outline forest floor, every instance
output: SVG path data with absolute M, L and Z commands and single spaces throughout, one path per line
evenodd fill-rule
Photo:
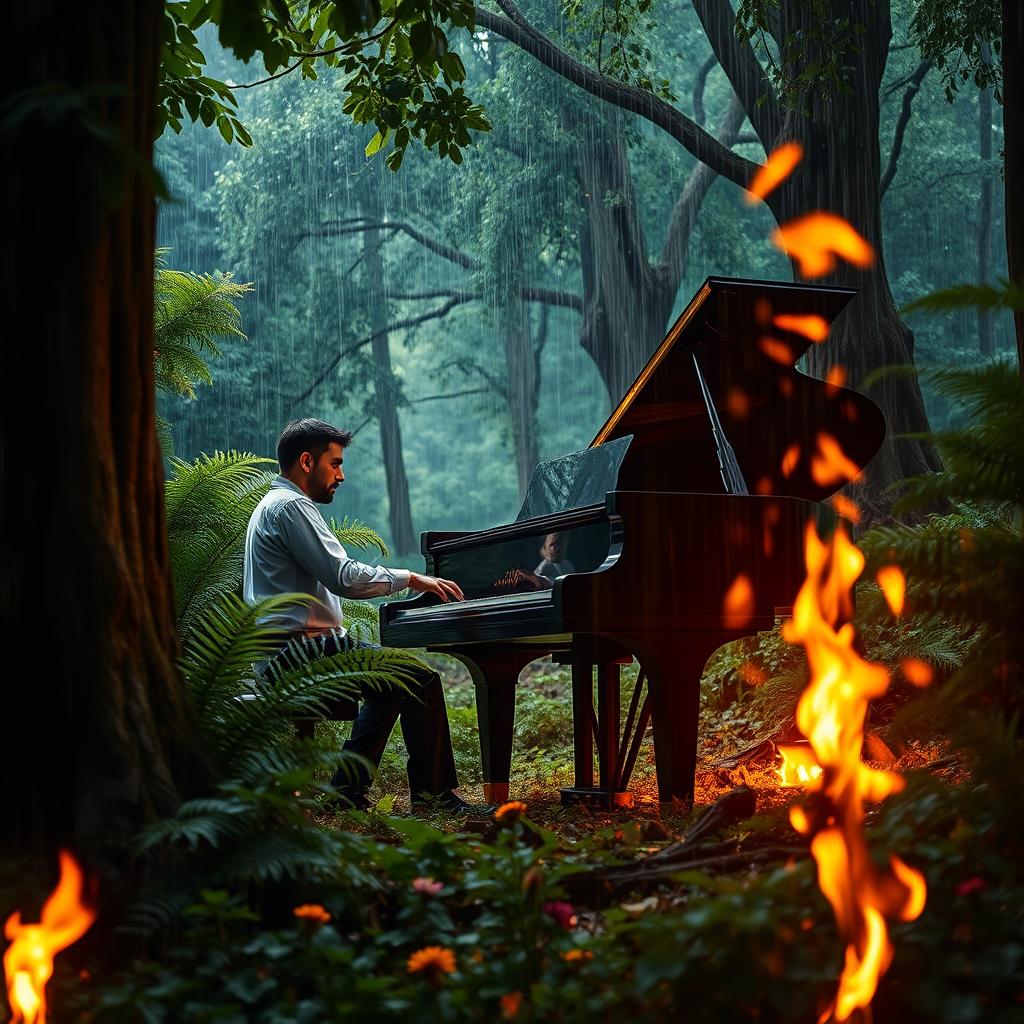
M 649 730 L 641 746 L 630 786 L 633 805 L 609 810 L 580 805 L 562 806 L 559 790 L 573 782 L 572 716 L 569 669 L 544 660 L 529 665 L 522 674 L 518 691 L 510 799 L 526 802 L 530 818 L 571 845 L 581 840 L 616 843 L 615 835 L 627 826 L 640 826 L 638 835 L 631 827 L 630 837 L 647 845 L 677 841 L 706 809 L 739 787 L 748 787 L 756 796 L 756 811 L 747 827 L 798 840 L 788 825 L 788 808 L 803 795 L 802 788 L 782 785 L 770 739 L 781 732 L 795 738 L 792 723 L 766 723 L 745 709 L 743 700 L 726 702 L 724 708 L 712 693 L 703 696 L 694 807 L 661 804 L 658 799 L 653 746 Z M 479 743 L 472 685 L 464 666 L 446 658 L 427 656 L 443 674 L 462 797 L 472 803 L 483 803 L 479 761 Z M 382 761 L 380 776 L 369 794 L 381 812 L 403 814 L 409 811 L 404 769 L 405 751 L 397 728 Z M 935 765 L 948 777 L 956 768 L 945 764 L 943 746 L 913 741 L 876 765 L 902 773 Z M 427 820 L 448 832 L 467 829 L 466 817 L 437 812 Z M 324 815 L 322 825 L 360 829 L 348 815 Z M 636 665 L 623 670 L 623 716 L 636 672 Z M 885 721 L 875 721 L 875 737 L 885 729 Z M 482 827 L 481 822 L 468 821 L 469 830 Z M 348 723 L 324 727 L 348 730 Z M 891 754 L 883 743 L 879 748 L 883 755 Z

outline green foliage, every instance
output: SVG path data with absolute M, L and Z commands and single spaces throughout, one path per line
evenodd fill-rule
M 1002 278 L 996 285 L 967 283 L 959 284 L 930 293 L 903 306 L 900 312 L 907 313 L 920 310 L 936 312 L 968 308 L 987 310 L 1005 310 L 1024 309 L 1024 287 Z
M 1002 30 L 1002 6 L 1000 0 L 917 0 L 910 28 L 912 37 L 919 46 L 923 58 L 934 61 L 941 73 L 947 100 L 952 101 L 961 86 L 970 80 L 980 89 L 995 88 L 997 98 L 1001 100 L 1002 68 L 1000 58 Z
M 970 638 L 969 656 L 943 685 L 932 688 L 908 714 L 926 715 L 942 724 L 952 741 L 972 753 L 976 773 L 999 791 L 999 803 L 1011 821 L 1024 810 L 1024 786 L 1012 765 L 1020 758 L 1019 722 L 1024 703 L 1020 682 L 1024 645 L 1018 625 L 1024 615 L 1024 386 L 1014 367 L 995 363 L 979 370 L 937 373 L 937 388 L 964 404 L 971 421 L 964 429 L 941 432 L 933 437 L 945 464 L 944 472 L 911 480 L 902 508 L 934 508 L 937 502 L 959 502 L 951 512 L 930 514 L 920 526 L 891 526 L 872 531 L 862 543 L 872 568 L 887 562 L 901 566 L 908 580 L 908 605 L 919 614 L 940 616 Z
M 234 284 L 228 275 L 213 276 L 173 270 L 157 266 L 155 282 L 154 323 L 154 350 L 156 387 L 194 400 L 196 384 L 212 384 L 210 368 L 204 356 L 218 357 L 222 354 L 216 343 L 217 338 L 247 338 L 240 328 L 240 313 L 235 303 L 242 296 L 252 291 L 251 284 Z
M 791 12 L 794 26 L 777 43 L 775 25 L 781 18 L 782 0 L 741 0 L 736 9 L 736 35 L 741 44 L 750 44 L 764 63 L 776 95 L 787 105 L 804 111 L 808 96 L 853 92 L 848 80 L 851 69 L 851 54 L 859 51 L 859 41 L 866 27 L 848 16 L 838 16 L 831 0 L 802 0 L 793 6 L 804 10 Z
M 238 591 L 241 583 L 244 537 L 251 514 L 270 486 L 272 476 L 264 467 L 274 464 L 274 460 L 239 452 L 217 453 L 212 456 L 202 455 L 191 463 L 171 458 L 171 474 L 165 485 L 167 525 L 172 567 L 174 572 L 177 615 L 180 632 L 186 636 L 209 605 L 221 595 Z
M 386 165 L 397 172 L 410 142 L 415 140 L 457 163 L 462 163 L 462 149 L 471 143 L 470 131 L 487 131 L 491 128 L 481 107 L 473 103 L 461 85 L 466 72 L 442 25 L 473 31 L 474 9 L 471 0 L 318 0 L 302 4 L 276 0 L 190 0 L 165 5 L 160 94 L 161 124 L 180 132 L 185 115 L 209 127 L 216 124 L 225 141 L 250 146 L 253 141 L 237 115 L 236 89 L 247 88 L 205 76 L 206 58 L 195 33 L 208 22 L 217 26 L 221 43 L 246 63 L 258 52 L 270 79 L 300 70 L 303 78 L 316 79 L 318 63 L 341 70 L 345 76 L 343 111 L 359 124 L 375 124 L 377 132 L 365 149 L 370 157 L 391 141 Z

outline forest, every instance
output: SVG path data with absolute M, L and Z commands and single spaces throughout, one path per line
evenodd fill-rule
M 1014 0 L 253 0 L 160 0 L 62 5 L 49 1 L 17 8 L 3 99 L 5 225 L 0 278 L 17 326 L 8 343 L 12 388 L 3 416 L 4 618 L 17 659 L 7 672 L 0 894 L 7 1019 L 20 1023 L 585 1020 L 1014 1022 L 1024 1002 L 1021 598 L 1024 593 L 1024 351 L 1022 11 Z M 346 641 L 282 649 L 272 623 L 304 606 L 292 584 L 253 594 L 253 524 L 289 488 L 305 494 L 320 540 L 384 586 L 319 581 Z M 437 678 L 459 786 L 417 803 L 415 706 Z M 323 420 L 342 443 L 310 449 L 290 467 L 281 454 L 286 423 Z M 402 724 L 363 757 L 370 707 L 393 706 Z M 568 473 L 585 500 L 543 490 Z

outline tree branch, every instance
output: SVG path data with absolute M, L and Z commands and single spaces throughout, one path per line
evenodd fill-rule
M 325 366 L 306 390 L 291 401 L 290 406 L 293 407 L 308 398 L 340 363 L 345 358 L 379 338 L 393 331 L 409 328 L 430 320 L 444 317 L 458 305 L 476 298 L 474 293 L 457 293 L 442 306 L 417 316 L 395 322 L 345 347 Z
M 530 287 L 520 289 L 519 295 L 524 301 L 541 303 L 547 306 L 560 306 L 572 309 L 582 314 L 583 310 L 583 299 L 574 293 Z
M 386 221 L 373 221 L 362 218 L 352 218 L 344 220 L 323 222 L 319 228 L 304 232 L 295 239 L 296 243 L 307 237 L 337 237 L 369 230 L 380 230 L 401 231 L 437 255 L 466 269 L 472 269 L 474 265 L 472 259 L 461 251 L 432 238 L 406 222 Z
M 693 231 L 701 205 L 717 175 L 708 165 L 701 163 L 693 169 L 680 196 L 673 209 L 669 227 L 657 268 L 667 281 L 677 284 L 682 278 L 689 239 Z M 739 98 L 733 95 L 717 139 L 725 146 L 732 146 L 747 115 Z
M 298 60 L 292 65 L 277 73 L 256 81 L 237 85 L 231 88 L 247 89 L 271 82 L 293 72 L 306 60 L 342 53 L 355 53 L 381 38 L 397 24 L 397 18 L 391 21 L 377 33 L 341 44 L 336 47 L 315 51 L 301 52 L 297 54 Z
M 880 183 L 880 195 L 884 196 L 896 173 L 899 157 L 902 149 L 906 128 L 911 116 L 913 100 L 920 88 L 923 80 L 932 65 L 932 60 L 925 60 L 920 63 L 912 76 L 903 97 L 902 108 L 895 130 L 893 142 L 887 164 Z
M 758 165 L 729 151 L 692 120 L 658 97 L 635 86 L 619 82 L 585 66 L 527 23 L 508 0 L 501 0 L 502 9 L 516 11 L 516 19 L 503 16 L 479 7 L 475 9 L 476 26 L 496 33 L 514 43 L 565 79 L 603 100 L 624 110 L 637 114 L 666 131 L 698 159 L 731 181 L 745 188 Z
M 767 149 L 774 143 L 779 126 L 778 102 L 767 80 L 765 72 L 749 44 L 740 43 L 735 34 L 736 18 L 728 0 L 692 0 L 694 8 L 702 24 L 716 56 L 744 107 L 752 125 Z
M 696 77 L 693 94 L 693 102 L 694 118 L 697 124 L 702 127 L 705 125 L 706 117 L 704 105 L 704 92 L 709 73 L 718 63 L 717 58 L 712 54 L 706 60 L 699 70 Z
M 410 404 L 416 404 L 430 401 L 451 399 L 456 398 L 479 394 L 489 394 L 490 390 L 486 388 L 472 388 L 450 393 L 425 396 L 410 400 Z

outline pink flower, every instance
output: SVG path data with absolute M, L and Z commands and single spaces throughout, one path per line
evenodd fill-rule
M 567 902 L 557 901 L 545 903 L 543 908 L 544 912 L 553 919 L 558 926 L 567 929 L 574 927 L 577 922 L 577 917 L 573 906 Z
M 412 881 L 412 887 L 414 891 L 432 896 L 438 895 L 443 889 L 444 884 L 429 877 L 418 877 Z
M 988 887 L 985 880 L 979 876 L 972 876 L 957 886 L 955 891 L 958 896 L 966 897 L 983 890 Z

